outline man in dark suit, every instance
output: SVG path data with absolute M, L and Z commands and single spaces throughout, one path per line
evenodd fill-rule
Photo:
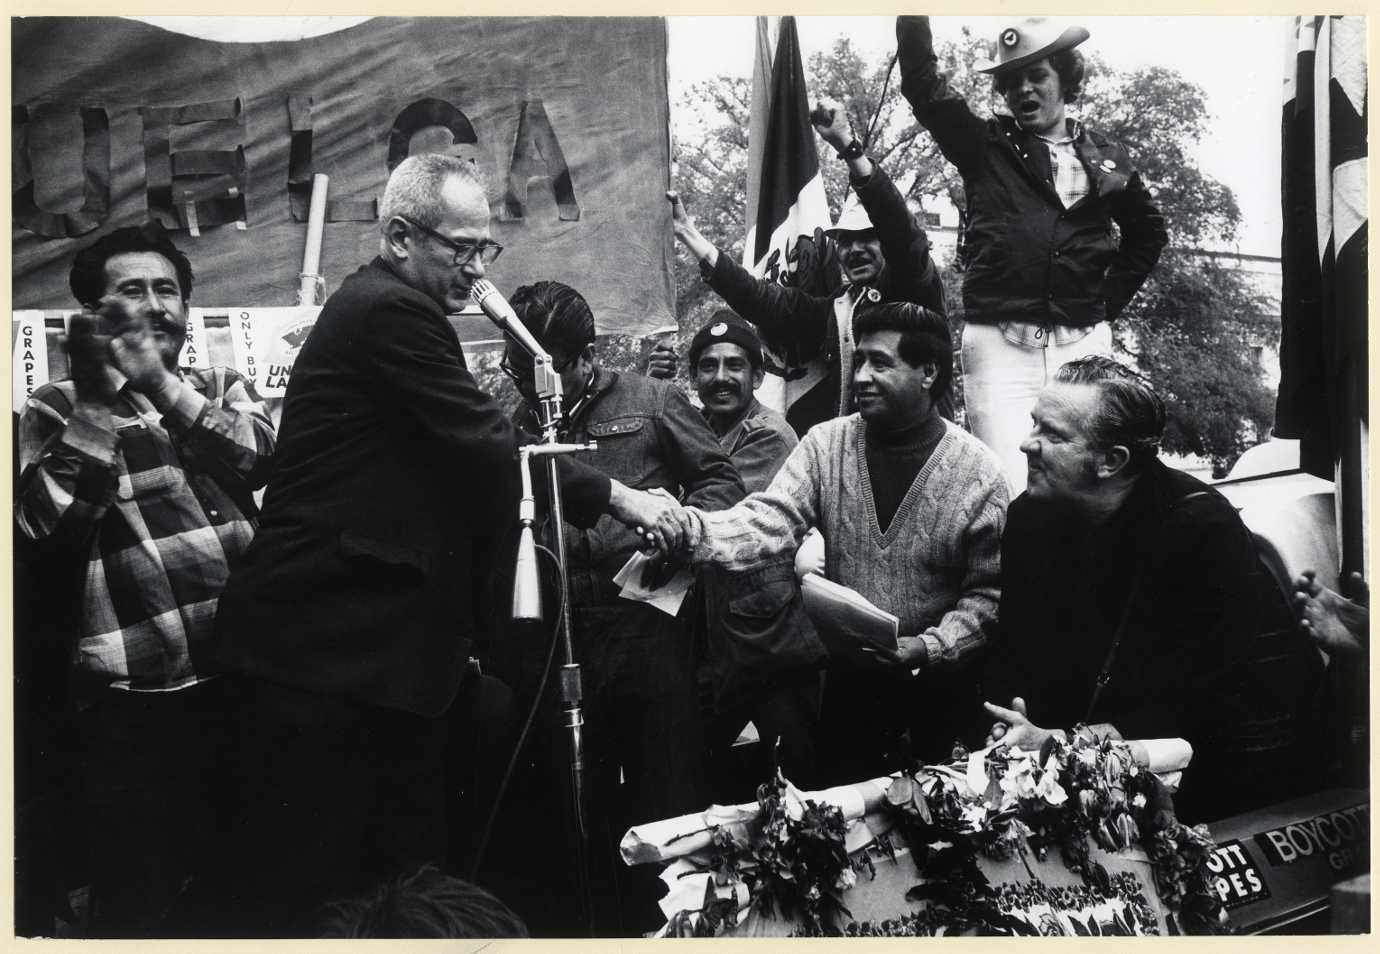
M 220 659 L 237 679 L 242 813 L 235 824 L 221 903 L 237 922 L 217 926 L 232 933 L 280 933 L 313 904 L 435 860 L 444 849 L 443 758 L 446 718 L 466 670 L 470 639 L 502 522 L 516 512 L 516 432 L 499 406 L 472 378 L 447 314 L 457 312 L 502 247 L 490 240 L 486 193 L 463 161 L 425 154 L 407 159 L 392 172 L 380 206 L 381 255 L 346 279 L 327 303 L 296 361 L 284 405 L 281 452 L 266 498 L 259 536 L 231 575 L 217 621 Z M 567 519 L 588 527 L 604 512 L 643 526 L 660 504 L 582 465 L 569 463 L 563 469 Z

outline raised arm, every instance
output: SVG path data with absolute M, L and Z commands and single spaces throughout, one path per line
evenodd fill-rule
M 711 287 L 734 311 L 758 327 L 765 336 L 776 342 L 791 342 L 799 349 L 801 357 L 809 356 L 823 342 L 832 308 L 832 300 L 815 296 L 765 279 L 758 278 L 723 254 L 700 233 L 676 192 L 666 193 L 672 208 L 672 225 L 675 236 L 699 261 L 702 274 Z
M 962 174 L 980 161 L 986 123 L 973 112 L 964 98 L 950 86 L 947 79 L 938 69 L 928 17 L 900 16 L 896 24 L 898 62 L 901 75 L 901 89 L 919 123 L 930 132 L 943 154 Z

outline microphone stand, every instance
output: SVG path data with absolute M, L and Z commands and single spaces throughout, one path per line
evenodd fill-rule
M 561 383 L 548 354 L 538 346 L 535 350 L 515 335 L 509 340 L 515 340 L 531 353 L 534 361 L 534 382 L 538 403 L 538 416 L 542 434 L 541 443 L 521 446 L 518 451 L 524 494 L 519 511 L 524 539 L 529 539 L 534 515 L 534 505 L 530 466 L 532 458 L 544 458 L 549 491 L 550 524 L 562 591 L 568 593 L 567 553 L 557 456 L 595 450 L 598 446 L 592 441 L 581 444 L 559 443 L 558 426 L 561 419 Z M 575 829 L 575 857 L 582 916 L 592 938 L 594 930 L 594 917 L 589 848 L 589 835 L 585 780 L 581 670 L 575 658 L 568 598 L 560 601 L 558 627 L 563 656 L 559 682 L 563 726 L 568 737 L 569 777 L 571 788 L 571 807 Z M 513 607 L 515 618 L 540 618 L 539 601 L 532 617 L 532 602 L 519 599 L 515 583 Z M 524 574 L 519 570 L 516 583 L 521 584 Z

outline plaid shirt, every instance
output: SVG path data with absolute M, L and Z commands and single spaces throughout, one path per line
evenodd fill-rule
M 1052 182 L 1061 202 L 1066 209 L 1088 194 L 1090 187 L 1089 177 L 1074 148 L 1074 139 L 1070 134 L 1058 139 L 1039 137 L 1047 146 L 1051 168 Z
M 231 369 L 182 370 L 182 389 L 164 415 L 116 375 L 121 390 L 113 406 L 78 404 L 70 379 L 39 387 L 25 404 L 19 424 L 20 481 L 16 504 L 17 527 L 28 538 L 85 560 L 81 625 L 71 660 L 85 682 L 138 691 L 165 691 L 186 687 L 208 677 L 206 653 L 218 598 L 228 576 L 228 565 L 248 547 L 257 513 L 251 492 L 264 485 L 275 444 L 273 425 L 250 385 Z

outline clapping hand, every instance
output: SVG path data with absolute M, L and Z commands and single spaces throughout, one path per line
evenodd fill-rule
M 108 375 L 110 336 L 107 321 L 100 313 L 84 311 L 70 319 L 67 333 L 62 342 L 68 355 L 70 374 L 76 389 L 78 400 L 93 403 L 110 404 L 116 396 Z
M 115 334 L 109 341 L 109 350 L 112 363 L 129 381 L 132 388 L 150 396 L 169 386 L 172 375 L 165 363 L 163 354 L 159 348 L 151 321 L 146 314 L 131 312 L 117 299 L 110 297 L 102 301 L 102 311 L 112 323 Z

